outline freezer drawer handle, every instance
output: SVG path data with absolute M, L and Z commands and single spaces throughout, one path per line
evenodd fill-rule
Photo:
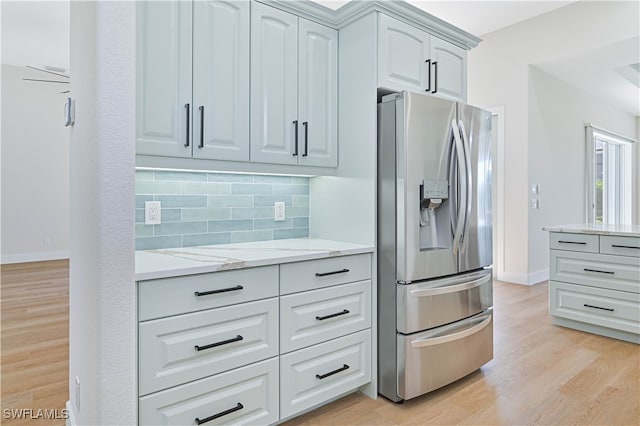
M 435 288 L 421 289 L 416 289 L 410 291 L 411 296 L 416 297 L 426 297 L 444 294 L 453 293 L 478 287 L 483 284 L 487 282 L 491 279 L 491 273 L 485 276 L 462 284 Z
M 240 410 L 244 408 L 243 404 L 239 403 L 238 402 L 236 406 L 232 408 L 213 415 L 209 417 L 203 419 L 195 418 L 194 420 L 197 425 L 200 425 L 216 419 L 227 415 Z
M 207 295 L 216 294 L 234 291 L 242 290 L 244 286 L 240 285 L 237 285 L 237 286 L 226 288 L 208 291 L 202 292 L 196 291 L 194 292 L 195 296 L 203 296 Z
M 558 243 L 567 244 L 584 245 L 586 245 L 586 242 L 582 242 L 568 241 L 559 240 Z
M 340 312 L 324 316 L 316 316 L 316 320 L 318 320 L 320 321 L 336 317 L 350 313 L 350 311 L 345 309 L 346 310 L 344 310 Z
M 320 380 L 324 379 L 330 376 L 334 375 L 338 373 L 346 370 L 350 368 L 350 366 L 346 364 L 343 364 L 343 367 L 337 369 L 328 373 L 320 375 L 318 374 L 316 374 L 316 378 Z
M 640 247 L 636 246 L 634 246 L 618 245 L 612 244 L 612 247 L 618 248 L 635 249 L 640 249 Z
M 240 335 L 238 335 L 234 338 L 202 346 L 195 345 L 194 347 L 196 351 L 200 351 L 224 345 L 243 340 L 243 337 Z
M 587 304 L 583 304 L 584 308 L 585 307 L 597 309 L 603 310 L 611 312 L 614 312 L 614 309 L 612 308 L 605 308 L 592 305 Z
M 584 268 L 584 271 L 589 272 L 599 273 L 606 274 L 614 275 L 615 272 L 611 271 L 604 271 L 592 269 Z
M 491 322 L 492 316 L 490 315 L 480 323 L 463 331 L 456 333 L 439 337 L 429 338 L 422 340 L 416 340 L 411 342 L 412 347 L 416 348 L 439 345 L 453 341 L 462 339 L 478 332 L 487 326 Z
M 338 274 L 345 273 L 349 272 L 350 270 L 345 268 L 345 269 L 338 270 L 329 272 L 321 273 L 316 273 L 314 274 L 318 277 L 321 277 Z

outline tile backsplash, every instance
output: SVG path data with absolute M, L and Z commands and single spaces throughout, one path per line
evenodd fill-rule
M 309 237 L 309 178 L 301 177 L 151 170 L 136 170 L 136 199 L 135 220 L 136 250 L 159 249 L 291 238 Z M 146 201 L 161 201 L 161 225 L 144 225 L 144 208 Z M 286 220 L 274 221 L 274 202 L 284 202 Z

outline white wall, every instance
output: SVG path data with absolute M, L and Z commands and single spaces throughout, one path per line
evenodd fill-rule
M 69 130 L 63 126 L 63 108 L 65 95 L 58 93 L 68 89 L 68 85 L 27 81 L 22 78 L 50 78 L 47 74 L 12 65 L 2 64 L 2 149 L 1 183 L 3 228 L 0 249 L 1 263 L 9 263 L 64 258 L 68 257 L 69 237 Z
M 484 36 L 479 46 L 468 53 L 468 103 L 487 108 L 504 105 L 505 117 L 505 211 L 504 226 L 505 236 L 504 247 L 505 279 L 514 282 L 528 284 L 540 277 L 538 265 L 529 265 L 530 236 L 529 227 L 530 218 L 529 199 L 530 165 L 528 160 L 529 146 L 529 64 L 537 63 L 566 56 L 630 38 L 637 35 L 638 19 L 638 2 L 603 2 L 581 1 Z M 616 24 L 607 25 L 603 26 L 603 22 Z M 537 239 L 533 246 L 538 247 Z

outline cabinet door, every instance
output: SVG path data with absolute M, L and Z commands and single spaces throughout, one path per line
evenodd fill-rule
M 297 156 L 295 151 L 296 129 L 301 125 L 297 123 L 298 59 L 298 17 L 256 2 L 252 2 L 251 30 L 252 34 L 251 43 L 251 161 L 282 164 L 297 164 Z
M 316 23 L 300 18 L 299 23 L 299 86 L 298 101 L 299 111 L 298 118 L 300 123 L 299 132 L 299 165 L 337 167 L 337 31 Z
M 393 90 L 425 91 L 429 86 L 428 76 L 429 72 L 427 61 L 429 57 L 429 47 L 430 35 L 411 26 L 383 14 L 379 14 L 378 29 L 378 86 Z
M 199 158 L 242 161 L 249 161 L 249 1 L 198 0 L 194 2 L 193 55 L 193 107 L 194 139 L 193 156 Z
M 467 51 L 435 37 L 431 37 L 431 52 L 430 57 L 432 65 L 432 87 L 436 89 L 433 93 L 455 100 L 466 101 L 467 64 L 466 60 L 467 56 Z
M 187 105 L 191 106 L 192 40 L 191 30 L 192 14 L 192 6 L 190 2 L 175 1 L 159 2 L 138 2 L 137 19 L 138 32 L 137 41 L 137 99 L 136 150 L 137 154 L 183 157 L 191 157 L 191 126 L 187 116 Z

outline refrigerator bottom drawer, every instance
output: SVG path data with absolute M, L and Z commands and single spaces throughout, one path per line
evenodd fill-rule
M 492 309 L 485 312 L 458 322 L 424 332 L 407 336 L 398 334 L 397 339 L 398 356 L 397 360 L 398 382 L 398 395 L 405 400 L 410 399 L 437 389 L 465 376 L 479 368 L 493 358 L 493 324 Z

